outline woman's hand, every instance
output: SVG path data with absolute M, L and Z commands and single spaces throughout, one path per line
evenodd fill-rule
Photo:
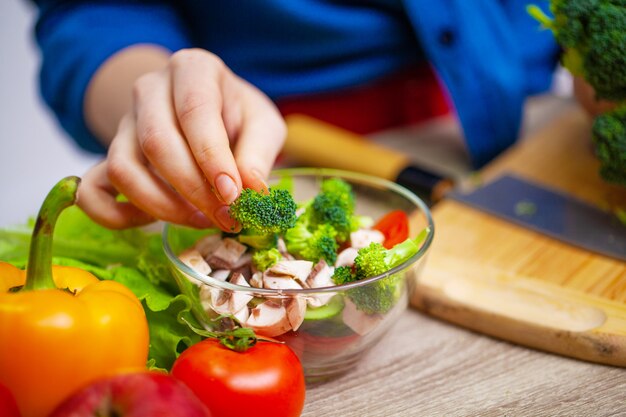
M 264 182 L 283 144 L 286 131 L 283 120 L 272 102 L 256 88 L 237 76 L 215 55 L 201 49 L 189 49 L 173 53 L 164 69 L 143 74 L 133 84 L 132 109 L 123 116 L 109 149 L 106 160 L 93 168 L 84 176 L 78 203 L 90 217 L 109 228 L 122 228 L 145 224 L 155 219 L 197 227 L 216 225 L 226 231 L 237 230 L 239 226 L 228 215 L 228 205 L 236 199 L 243 186 L 259 190 L 266 187 Z M 123 194 L 129 202 L 117 201 L 118 194 Z

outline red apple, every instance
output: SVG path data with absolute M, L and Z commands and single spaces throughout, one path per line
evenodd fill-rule
M 167 374 L 155 372 L 121 374 L 97 381 L 71 395 L 49 417 L 81 417 L 104 416 L 129 417 L 211 417 L 210 413 L 206 407 L 185 384 Z
M 0 416 L 5 417 L 20 417 L 20 413 L 18 409 L 17 404 L 12 394 L 7 387 L 0 383 Z

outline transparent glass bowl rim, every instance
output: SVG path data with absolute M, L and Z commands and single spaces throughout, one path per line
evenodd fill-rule
M 394 192 L 402 196 L 419 208 L 426 218 L 428 225 L 428 233 L 419 251 L 406 261 L 382 274 L 346 284 L 325 287 L 296 289 L 285 289 L 279 290 L 236 285 L 229 282 L 218 280 L 207 275 L 202 275 L 182 262 L 174 253 L 168 241 L 168 234 L 171 224 L 165 223 L 162 234 L 162 241 L 165 253 L 174 266 L 187 275 L 205 284 L 222 289 L 259 295 L 281 296 L 286 295 L 301 295 L 321 293 L 334 293 L 363 286 L 394 274 L 406 268 L 420 259 L 426 252 L 430 246 L 434 236 L 434 225 L 430 210 L 422 200 L 406 188 L 385 179 L 364 174 L 341 170 L 324 168 L 286 168 L 271 171 L 270 177 L 283 176 L 310 176 L 339 177 L 359 182 L 365 185 L 374 185 Z

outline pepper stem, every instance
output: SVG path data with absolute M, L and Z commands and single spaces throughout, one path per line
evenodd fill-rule
M 52 275 L 52 248 L 54 227 L 61 212 L 75 203 L 78 186 L 81 178 L 74 176 L 69 176 L 59 181 L 47 195 L 39 211 L 33 231 L 30 246 L 26 280 L 23 290 L 31 290 L 52 289 L 56 288 Z

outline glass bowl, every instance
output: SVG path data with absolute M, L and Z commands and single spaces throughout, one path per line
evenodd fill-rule
M 285 342 L 298 356 L 303 366 L 307 383 L 313 383 L 331 379 L 348 371 L 380 340 L 407 307 L 414 283 L 424 264 L 434 233 L 434 227 L 430 212 L 426 204 L 411 192 L 396 184 L 379 178 L 338 170 L 310 168 L 292 168 L 273 171 L 268 182 L 270 186 L 286 179 L 292 184 L 292 192 L 297 203 L 308 200 L 318 194 L 320 181 L 336 176 L 351 184 L 356 198 L 356 214 L 369 216 L 375 220 L 393 210 L 403 210 L 409 217 L 409 237 L 414 238 L 427 226 L 428 232 L 420 250 L 410 259 L 381 275 L 342 285 L 300 289 L 283 289 L 257 288 L 233 284 L 210 276 L 180 260 L 179 255 L 194 244 L 196 239 L 212 231 L 193 231 L 181 226 L 166 224 L 163 231 L 164 249 L 180 290 L 192 299 L 192 312 L 203 325 L 224 312 L 219 307 L 227 297 L 235 297 L 250 308 L 264 302 L 287 311 L 305 311 L 303 320 L 296 330 L 277 329 L 268 322 L 254 329 L 257 333 Z M 363 311 L 356 301 L 378 296 L 380 287 L 393 289 L 391 301 L 386 302 L 383 309 L 374 313 Z

